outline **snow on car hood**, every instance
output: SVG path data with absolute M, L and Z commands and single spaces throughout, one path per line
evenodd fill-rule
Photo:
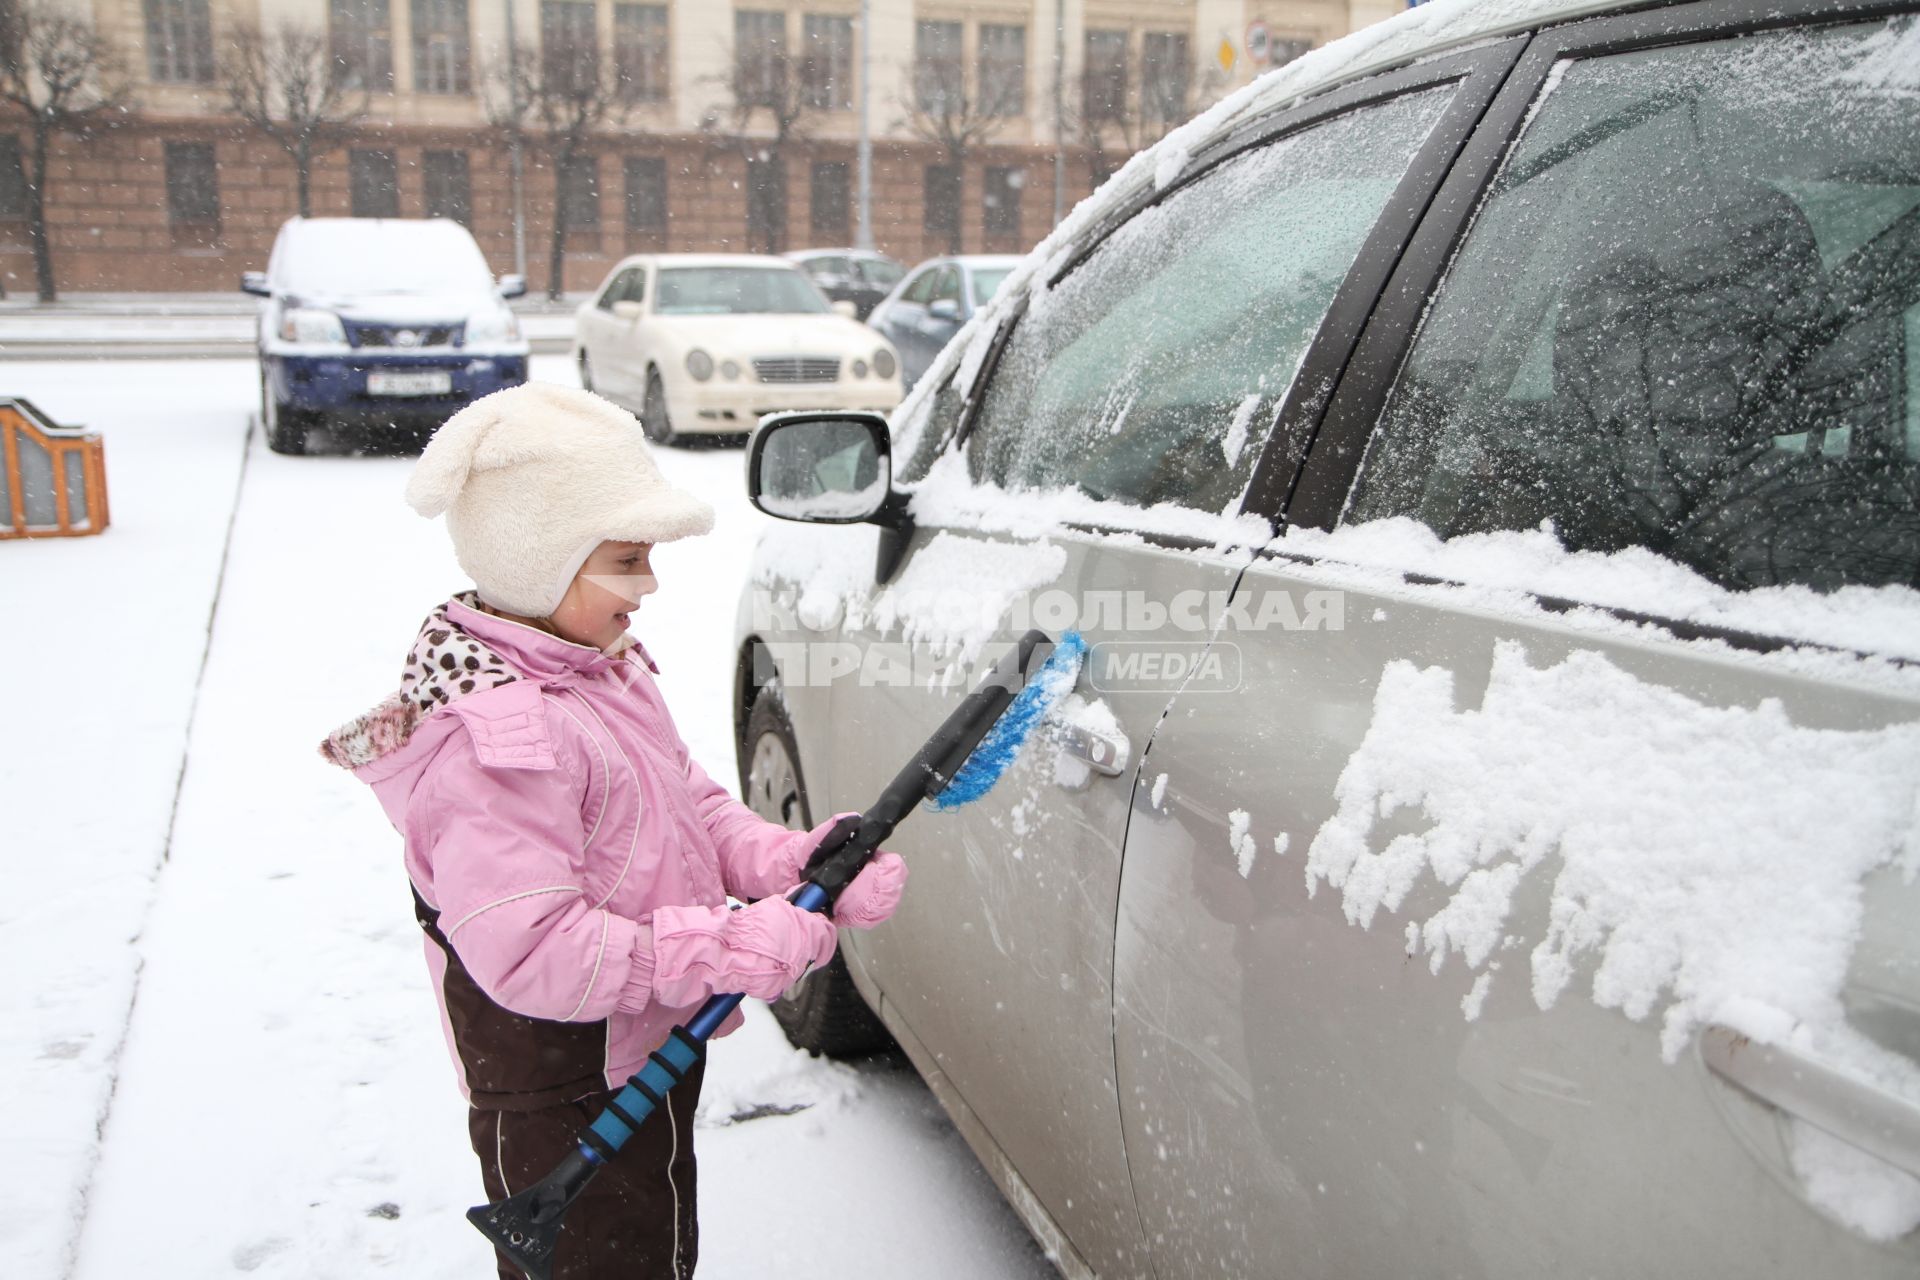
M 743 356 L 825 354 L 867 357 L 886 344 L 885 339 L 865 325 L 835 314 L 721 314 L 717 315 L 661 315 L 650 318 L 660 329 L 710 353 Z
M 498 298 L 487 292 L 471 291 L 411 294 L 335 295 L 313 292 L 297 294 L 301 306 L 325 309 L 357 322 L 421 325 L 435 323 L 460 323 L 477 311 L 503 306 Z

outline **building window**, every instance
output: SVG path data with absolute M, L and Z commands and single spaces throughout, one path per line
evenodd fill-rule
M 808 14 L 803 18 L 803 54 L 800 68 L 807 107 L 825 110 L 850 110 L 853 106 L 854 55 L 852 18 L 843 16 Z
M 423 153 L 422 162 L 426 217 L 451 219 L 471 228 L 472 215 L 469 155 L 464 150 L 428 150 Z
M 1187 102 L 1190 82 L 1188 39 L 1184 33 L 1150 32 L 1143 36 L 1142 63 L 1142 115 L 1145 120 L 1171 124 L 1184 121 L 1189 113 Z
M 392 151 L 355 149 L 349 152 L 350 211 L 353 217 L 394 218 L 399 216 L 399 200 L 396 157 Z
M 988 236 L 1019 238 L 1021 231 L 1021 194 L 1025 184 L 1025 171 L 1017 167 L 990 166 L 985 169 L 983 195 L 984 229 Z
M 776 11 L 735 10 L 734 91 L 737 104 L 743 107 L 767 106 L 778 109 L 784 100 L 787 52 L 785 13 Z
M 425 93 L 468 94 L 470 82 L 469 61 L 470 42 L 467 0 L 411 0 L 413 64 L 416 90 Z
M 628 231 L 663 232 L 668 225 L 667 172 L 665 159 L 660 157 L 627 157 L 624 162 L 626 221 Z
M 562 199 L 566 227 L 570 231 L 597 231 L 600 225 L 600 202 L 598 184 L 598 156 L 575 156 L 562 175 Z
M 957 229 L 959 216 L 960 172 L 956 165 L 939 164 L 926 166 L 924 177 L 924 200 L 923 229 L 928 232 L 951 234 Z
M 982 24 L 979 31 L 979 101 L 982 114 L 990 116 L 1019 116 L 1025 113 L 1026 68 L 1025 63 L 1025 26 Z
M 652 4 L 615 3 L 614 10 L 615 58 L 618 74 L 625 80 L 634 99 L 643 102 L 666 102 L 670 95 L 670 52 L 667 6 Z
M 391 92 L 394 85 L 391 43 L 390 11 L 388 0 L 328 0 L 329 29 L 331 51 L 349 88 Z
M 174 225 L 218 226 L 220 215 L 215 149 L 212 143 L 167 142 L 164 149 L 164 158 L 169 220 Z
M 1128 39 L 1125 30 L 1091 30 L 1085 31 L 1083 115 L 1088 124 L 1125 120 L 1128 94 Z
M 916 26 L 914 76 L 916 104 L 922 112 L 937 117 L 959 112 L 964 101 L 962 46 L 963 28 L 961 22 L 919 21 Z
M 823 162 L 812 165 L 811 185 L 810 222 L 812 232 L 817 236 L 846 240 L 849 227 L 849 176 L 847 163 L 842 162 Z
M 211 83 L 215 70 L 208 0 L 145 0 L 146 37 L 150 78 L 159 82 Z
M 749 160 L 747 166 L 748 230 L 751 251 L 776 254 L 785 248 L 786 216 L 786 180 L 784 164 L 779 158 Z
M 543 80 L 548 89 L 563 95 L 593 92 L 597 81 L 599 59 L 595 7 L 589 0 L 541 0 L 539 12 Z
M 0 220 L 24 220 L 28 214 L 29 191 L 22 161 L 22 151 L 19 137 L 12 135 L 0 135 Z
M 1269 43 L 1269 57 L 1270 65 L 1277 66 L 1293 61 L 1311 51 L 1314 46 L 1312 39 L 1302 38 L 1274 38 Z

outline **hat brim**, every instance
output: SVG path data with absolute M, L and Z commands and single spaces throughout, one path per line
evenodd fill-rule
M 715 512 L 707 502 L 682 491 L 675 490 L 667 493 L 650 495 L 612 513 L 598 532 L 599 541 L 624 541 L 654 544 L 710 533 L 714 524 Z

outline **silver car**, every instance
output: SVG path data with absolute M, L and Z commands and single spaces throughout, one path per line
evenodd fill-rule
M 890 841 L 914 867 L 902 910 L 777 1010 L 795 1044 L 840 1053 L 894 1037 L 1067 1276 L 1913 1277 L 1920 1269 L 1920 289 L 1920 26 L 1910 4 L 1711 1 L 1657 6 L 1422 7 L 1261 79 L 1119 175 L 1030 256 L 894 415 L 803 414 L 763 423 L 748 456 L 753 501 L 790 521 L 764 542 L 740 609 L 737 699 L 744 790 L 758 811 L 796 825 L 868 804 L 978 673 L 1025 626 L 1079 630 L 1092 646 L 1077 687 L 994 791 L 966 808 L 912 815 Z
M 903 385 L 910 390 L 947 344 L 980 308 L 984 308 L 1021 259 L 1012 255 L 959 255 L 926 260 L 909 272 L 867 316 L 867 322 L 890 341 L 901 355 Z

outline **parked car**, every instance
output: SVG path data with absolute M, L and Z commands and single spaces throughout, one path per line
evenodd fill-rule
M 505 300 L 525 294 L 524 279 L 511 275 L 495 280 L 471 234 L 459 223 L 442 219 L 293 218 L 283 224 L 274 241 L 266 271 L 244 273 L 241 290 L 260 297 L 258 339 L 262 422 L 270 447 L 279 453 L 303 453 L 309 427 L 330 423 L 390 436 L 399 431 L 418 438 L 473 399 L 526 381 L 529 346 Z
M 903 362 L 905 386 L 910 390 L 941 350 L 979 308 L 984 307 L 1021 259 L 1011 255 L 963 255 L 933 259 L 918 265 L 868 317 L 869 324 L 895 345 Z
M 830 300 L 852 302 L 855 307 L 855 317 L 864 320 L 904 276 L 905 266 L 889 257 L 869 250 L 849 249 L 813 249 L 788 252 L 784 256 L 798 264 Z
M 683 435 L 746 434 L 763 415 L 785 409 L 855 409 L 886 412 L 902 398 L 895 350 L 869 328 L 836 309 L 792 262 L 773 256 L 670 254 L 633 256 L 618 263 L 577 315 L 574 353 L 582 384 L 637 413 L 651 440 L 664 443 Z
M 735 706 L 744 796 L 793 827 L 870 804 L 990 659 L 1028 624 L 1078 629 L 1092 647 L 1075 691 L 995 790 L 963 809 L 911 814 L 888 841 L 913 867 L 902 908 L 776 1009 L 795 1044 L 834 1053 L 869 1045 L 875 1017 L 908 1055 L 1066 1276 L 1571 1276 L 1910 1277 L 1920 1273 L 1920 520 L 1920 28 L 1913 5 L 1741 0 L 1611 7 L 1571 3 L 1418 7 L 1260 79 L 1084 203 L 1021 267 L 890 424 L 868 414 L 770 419 L 749 444 L 753 499 L 791 524 L 763 542 L 739 615 Z

